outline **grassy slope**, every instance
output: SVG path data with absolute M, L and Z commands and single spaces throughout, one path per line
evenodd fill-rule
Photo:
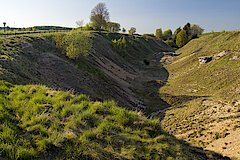
M 162 122 L 167 131 L 182 138 L 195 145 L 210 149 L 235 158 L 239 156 L 239 148 L 233 148 L 239 145 L 237 137 L 233 139 L 238 125 L 239 111 L 240 107 L 238 103 L 240 99 L 240 64 L 239 60 L 240 56 L 240 32 L 225 32 L 206 35 L 192 41 L 175 53 L 181 55 L 173 58 L 171 64 L 167 65 L 166 67 L 170 75 L 168 84 L 163 87 L 159 90 L 162 99 L 166 100 L 170 104 L 174 106 L 175 108 L 166 112 L 165 118 Z M 211 62 L 204 64 L 199 64 L 198 58 L 202 56 L 213 56 L 213 60 Z M 227 51 L 227 54 L 218 59 L 214 57 L 223 51 Z M 238 60 L 232 60 L 230 59 L 237 56 Z
M 91 98 L 102 100 L 111 99 L 117 100 L 121 105 L 125 105 L 129 107 L 133 106 L 137 106 L 137 102 L 134 102 L 129 99 L 130 96 L 125 91 L 116 81 L 122 79 L 127 83 L 131 83 L 132 77 L 125 76 L 124 74 L 138 76 L 138 70 L 144 70 L 148 67 L 148 71 L 144 75 L 152 74 L 160 76 L 164 79 L 168 76 L 166 71 L 163 71 L 161 66 L 158 66 L 159 70 L 152 71 L 149 67 L 144 64 L 144 60 L 150 61 L 152 58 L 152 54 L 158 51 L 172 49 L 163 43 L 154 41 L 143 37 L 117 34 L 92 32 L 93 47 L 96 52 L 91 54 L 94 56 L 81 57 L 80 61 L 74 61 L 69 59 L 60 52 L 52 42 L 54 34 L 27 35 L 21 36 L 15 36 L 4 38 L 0 41 L 1 57 L 1 68 L 0 79 L 3 79 L 15 84 L 44 84 L 50 87 L 66 90 L 73 88 L 76 92 L 80 92 L 86 94 L 91 95 Z M 125 36 L 127 41 L 125 52 L 119 51 L 113 47 L 112 40 L 121 38 L 121 37 Z M 78 70 L 73 65 L 78 66 Z M 108 75 L 103 71 L 107 71 Z M 127 77 L 124 80 L 123 77 Z
M 0 85 L 0 96 L 1 100 L 0 107 L 0 157 L 12 159 L 25 159 L 36 158 L 43 159 L 47 158 L 68 159 L 161 159 L 170 159 L 174 158 L 185 159 L 193 158 L 200 159 L 210 158 L 211 154 L 206 155 L 199 150 L 192 151 L 189 147 L 179 142 L 179 141 L 163 132 L 158 119 L 148 119 L 139 112 L 129 111 L 123 108 L 117 107 L 114 102 L 92 102 L 84 95 L 73 95 L 68 92 L 58 91 L 43 86 L 35 85 L 12 85 L 1 80 Z M 195 156 L 192 152 L 199 153 Z

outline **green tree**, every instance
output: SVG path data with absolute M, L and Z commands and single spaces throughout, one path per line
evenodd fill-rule
M 163 37 L 162 28 L 158 28 L 160 29 L 156 29 L 156 33 L 155 36 L 160 39 L 164 38 Z
M 94 26 L 98 29 L 103 29 L 101 28 L 106 27 L 107 23 L 109 20 L 109 13 L 107 8 L 105 4 L 106 3 L 99 2 L 101 3 L 99 3 L 92 9 L 91 14 L 90 20 L 91 20 L 93 26 Z
M 176 44 L 178 47 L 182 47 L 188 42 L 188 38 L 187 34 L 185 30 L 182 30 L 177 34 L 176 39 Z
M 91 50 L 92 46 L 92 41 L 90 38 L 90 33 L 86 32 L 81 32 L 78 30 L 73 30 L 71 31 L 65 35 L 63 39 L 64 43 L 64 48 L 63 48 L 65 51 L 67 56 L 72 59 L 77 59 L 81 56 L 85 56 L 88 55 Z
M 118 32 L 122 29 L 120 29 L 120 24 L 118 23 L 113 22 L 109 22 L 108 21 L 107 26 L 108 31 L 113 32 Z
M 178 33 L 182 30 L 181 27 L 178 27 L 175 31 L 172 37 L 173 37 L 173 40 L 176 44 L 176 37 Z
M 126 31 L 126 29 L 124 28 L 122 28 L 122 32 L 125 33 Z
M 169 30 L 164 31 L 163 36 L 163 40 L 168 40 L 172 38 L 172 33 L 171 29 L 167 29 Z
M 129 31 L 128 31 L 130 35 L 132 35 L 136 33 L 136 28 L 135 27 L 131 27 Z
M 196 38 L 203 33 L 204 29 L 202 29 L 199 25 L 193 24 L 190 28 L 192 36 L 192 38 Z
M 191 25 L 192 24 L 188 23 L 183 27 L 183 30 L 185 30 L 188 37 L 189 36 L 191 35 Z

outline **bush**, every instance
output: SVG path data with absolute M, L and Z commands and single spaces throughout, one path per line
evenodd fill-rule
M 56 34 L 56 35 L 54 39 L 57 47 L 63 50 L 62 51 L 62 52 L 72 59 L 77 59 L 81 56 L 85 56 L 88 55 L 89 52 L 91 52 L 92 45 L 92 41 L 90 37 L 90 34 L 86 32 L 82 32 L 78 30 L 72 30 L 72 31 L 66 34 L 62 33 Z
M 64 37 L 64 40 L 66 44 L 66 54 L 69 58 L 73 59 L 77 59 L 81 56 L 86 56 L 91 51 L 92 45 L 92 41 L 91 41 L 89 33 L 83 32 L 81 32 L 77 30 L 74 30 L 70 32 Z
M 123 38 L 121 38 L 117 40 L 116 39 L 112 40 L 114 48 L 118 50 L 116 51 L 119 51 L 124 53 L 128 52 L 126 50 L 127 43 L 126 45 L 127 42 L 124 36 Z

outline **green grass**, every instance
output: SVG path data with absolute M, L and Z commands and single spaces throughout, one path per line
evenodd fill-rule
M 133 111 L 129 111 L 123 108 L 118 107 L 113 101 L 107 102 L 91 102 L 87 96 L 83 95 L 73 95 L 68 92 L 58 91 L 43 86 L 35 85 L 13 85 L 4 81 L 0 81 L 0 132 L 0 156 L 9 159 L 41 159 L 49 157 L 55 159 L 130 159 L 167 159 L 174 158 L 187 159 L 188 156 L 194 156 L 182 150 L 182 144 L 178 141 L 164 133 L 161 129 L 159 119 L 148 119 L 139 112 Z
M 160 91 L 162 93 L 168 93 L 174 95 L 183 95 L 206 96 L 210 96 L 219 99 L 224 100 L 228 100 L 235 99 L 239 96 L 237 92 L 233 90 L 239 82 L 239 78 L 240 66 L 239 60 L 233 61 L 229 60 L 235 56 L 239 54 L 235 52 L 240 52 L 240 32 L 225 32 L 221 33 L 214 33 L 203 36 L 198 39 L 194 39 L 185 46 L 177 51 L 176 54 L 183 53 L 179 56 L 174 58 L 173 62 L 177 62 L 166 66 L 166 67 L 172 77 L 170 75 L 170 80 L 168 85 L 164 86 Z M 213 61 L 203 65 L 200 65 L 198 61 L 198 57 L 205 56 L 213 56 L 223 51 L 227 51 L 230 53 L 217 60 L 213 58 Z M 187 90 L 192 89 L 199 90 L 195 93 L 192 93 Z

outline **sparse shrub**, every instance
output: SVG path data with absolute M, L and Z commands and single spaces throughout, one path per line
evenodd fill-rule
M 128 31 L 130 35 L 134 35 L 136 32 L 136 28 L 135 27 L 131 27 L 129 31 Z
M 126 54 L 127 50 L 126 52 L 127 42 L 125 38 L 126 37 L 123 37 L 117 40 L 117 39 L 112 40 L 113 45 L 115 49 L 119 52 Z

